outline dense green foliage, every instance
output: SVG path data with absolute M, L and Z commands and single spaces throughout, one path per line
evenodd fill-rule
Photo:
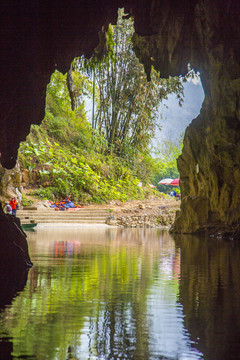
M 103 203 L 113 199 L 124 201 L 132 199 L 142 199 L 150 193 L 154 192 L 148 184 L 152 182 L 156 185 L 159 180 L 167 174 L 177 175 L 175 158 L 153 159 L 150 152 L 149 144 L 156 127 L 155 113 L 159 102 L 174 91 L 181 100 L 182 86 L 179 78 L 161 79 L 159 74 L 152 70 L 152 81 L 148 83 L 142 66 L 136 57 L 132 49 L 131 38 L 133 30 L 133 24 L 131 20 L 124 22 L 120 17 L 116 27 L 110 26 L 107 36 L 107 53 L 103 59 L 97 63 L 95 58 L 88 61 L 76 59 L 68 73 L 64 75 L 57 71 L 53 75 L 47 89 L 45 117 L 41 126 L 33 126 L 26 142 L 22 143 L 19 153 L 21 168 L 29 170 L 30 187 L 34 189 L 34 194 L 41 198 L 55 200 L 70 197 L 73 201 L 82 203 L 91 202 Z M 97 84 L 95 94 L 98 112 L 92 127 L 87 119 L 85 108 L 85 102 L 88 96 L 92 98 L 92 81 L 89 76 L 89 69 L 94 70 Z M 146 186 L 142 188 L 137 185 L 141 182 Z
M 22 143 L 19 153 L 21 168 L 28 169 L 30 177 L 30 185 L 35 188 L 34 194 L 45 199 L 60 199 L 66 196 L 77 202 L 95 202 L 100 203 L 115 199 L 124 200 L 137 198 L 143 198 L 147 192 L 152 192 L 150 187 L 144 190 L 136 185 L 141 181 L 147 183 L 150 179 L 151 158 L 135 150 L 124 159 L 112 154 L 105 153 L 107 145 L 105 138 L 92 128 L 86 119 L 83 103 L 79 105 L 75 111 L 71 110 L 70 102 L 66 85 L 66 75 L 55 72 L 52 77 L 52 81 L 48 87 L 47 96 L 46 116 L 41 126 L 33 125 L 26 142 Z
M 110 26 L 107 33 L 107 52 L 101 61 L 97 61 L 94 57 L 90 60 L 76 59 L 74 63 L 74 68 L 77 69 L 87 76 L 90 70 L 94 72 L 97 91 L 97 107 L 96 116 L 94 120 L 94 126 L 106 138 L 109 150 L 121 156 L 125 157 L 131 148 L 137 149 L 140 151 L 145 151 L 155 133 L 157 125 L 157 118 L 156 116 L 159 103 L 166 98 L 169 94 L 174 92 L 181 103 L 183 92 L 183 86 L 181 81 L 178 77 L 166 79 L 161 79 L 159 74 L 152 68 L 151 75 L 151 82 L 148 81 L 143 66 L 139 61 L 133 50 L 133 46 L 131 39 L 134 32 L 133 19 L 126 20 L 122 18 L 124 14 L 122 10 L 119 10 L 119 16 L 116 26 Z

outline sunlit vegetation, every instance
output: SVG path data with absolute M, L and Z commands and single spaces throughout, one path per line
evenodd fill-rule
M 45 117 L 41 126 L 32 126 L 30 134 L 25 142 L 20 146 L 19 159 L 22 169 L 27 169 L 29 176 L 29 186 L 32 190 L 32 194 L 43 199 L 54 200 L 69 197 L 74 201 L 83 203 L 90 202 L 103 203 L 114 199 L 124 201 L 132 199 L 142 199 L 152 193 L 158 194 L 157 190 L 150 189 L 149 183 L 157 184 L 157 180 L 174 167 L 174 175 L 177 174 L 176 161 L 171 159 L 157 160 L 152 157 L 151 148 L 151 140 L 157 127 L 156 114 L 159 103 L 171 93 L 175 92 L 181 103 L 183 87 L 179 78 L 161 79 L 159 74 L 152 69 L 152 81 L 148 82 L 143 68 L 133 51 L 131 40 L 133 32 L 133 20 L 122 20 L 122 12 L 116 26 L 110 26 L 107 35 L 107 51 L 101 60 L 91 59 L 75 59 L 68 73 L 64 75 L 57 71 L 53 74 L 47 89 Z M 86 98 L 93 98 L 93 83 L 92 74 L 94 74 L 94 82 L 95 86 L 94 95 L 96 111 L 91 121 L 86 112 Z M 143 183 L 143 187 L 138 187 L 139 183 Z
M 44 129 L 44 123 L 42 128 L 33 127 L 31 133 L 26 143 L 22 144 L 19 157 L 23 168 L 28 168 L 30 176 L 30 183 L 35 190 L 32 192 L 39 197 L 53 200 L 67 196 L 76 201 L 86 202 L 91 201 L 99 203 L 113 199 L 117 199 L 125 201 L 129 198 L 142 198 L 144 195 L 144 190 L 137 186 L 140 180 L 132 172 L 122 160 L 113 155 L 106 156 L 100 153 L 95 152 L 94 148 L 97 140 L 96 136 L 88 139 L 91 140 L 85 145 L 84 149 L 73 144 L 65 145 L 59 143 L 48 135 L 48 131 Z M 88 133 L 91 134 L 91 128 Z
M 153 182 L 156 184 L 159 191 L 168 192 L 174 189 L 172 186 L 160 185 L 158 183 L 161 179 L 170 178 L 179 178 L 179 173 L 177 167 L 177 159 L 180 155 L 182 150 L 183 142 L 183 134 L 176 143 L 169 141 L 165 140 L 155 148 L 156 164 L 157 162 L 158 171 L 155 172 Z M 179 192 L 179 188 L 174 188 L 175 192 Z
M 98 105 L 93 125 L 106 139 L 109 151 L 124 157 L 128 155 L 132 148 L 144 151 L 149 145 L 157 127 L 157 112 L 160 102 L 167 98 L 168 94 L 175 93 L 181 104 L 183 93 L 183 86 L 179 77 L 164 79 L 160 78 L 160 74 L 151 68 L 151 81 L 148 81 L 143 66 L 139 61 L 133 50 L 133 46 L 131 39 L 134 32 L 133 20 L 129 19 L 127 20 L 122 18 L 124 14 L 120 9 L 117 26 L 110 26 L 106 35 L 107 39 L 106 43 L 107 49 L 106 53 L 100 61 L 96 61 L 95 56 L 89 60 L 83 58 L 74 60 L 73 68 L 83 74 L 93 73 L 96 84 Z

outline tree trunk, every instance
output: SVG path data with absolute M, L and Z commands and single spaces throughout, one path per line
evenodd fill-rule
M 71 67 L 67 73 L 67 86 L 69 93 L 71 103 L 71 107 L 72 111 L 74 111 L 76 107 L 74 91 L 73 86 L 73 79 L 71 73 Z

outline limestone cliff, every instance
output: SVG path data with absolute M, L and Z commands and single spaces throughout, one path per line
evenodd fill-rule
M 219 230 L 224 231 L 238 228 L 240 223 L 240 167 L 240 133 L 239 80 L 230 81 L 219 89 L 219 94 L 215 104 L 206 101 L 198 118 L 193 121 L 186 131 L 183 151 L 178 160 L 178 166 L 180 171 L 182 196 L 181 213 L 178 213 L 173 230 L 177 232 L 192 232 L 205 229 L 217 231 Z
M 206 97 L 200 114 L 187 129 L 184 140 L 184 146 L 182 154 L 178 160 L 178 165 L 180 173 L 182 198 L 181 213 L 177 216 L 173 230 L 177 232 L 193 232 L 204 229 L 224 232 L 239 228 L 240 220 L 239 208 L 240 204 L 240 61 L 240 44 L 239 40 L 240 30 L 239 25 L 235 22 L 240 15 L 239 3 L 235 9 L 236 13 L 230 22 L 226 16 L 234 13 L 234 3 L 226 7 L 218 8 L 215 3 L 213 17 L 211 7 L 202 2 L 196 9 L 196 29 L 201 46 L 203 59 L 199 61 Z M 192 62 L 196 62 L 196 55 Z M 235 35 L 232 31 L 235 27 Z M 217 34 L 215 28 L 219 29 Z

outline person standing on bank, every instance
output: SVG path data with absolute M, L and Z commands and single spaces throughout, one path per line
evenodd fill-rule
M 15 197 L 13 197 L 10 202 L 11 203 L 9 203 L 12 208 L 12 215 L 16 216 L 17 208 L 17 201 Z

